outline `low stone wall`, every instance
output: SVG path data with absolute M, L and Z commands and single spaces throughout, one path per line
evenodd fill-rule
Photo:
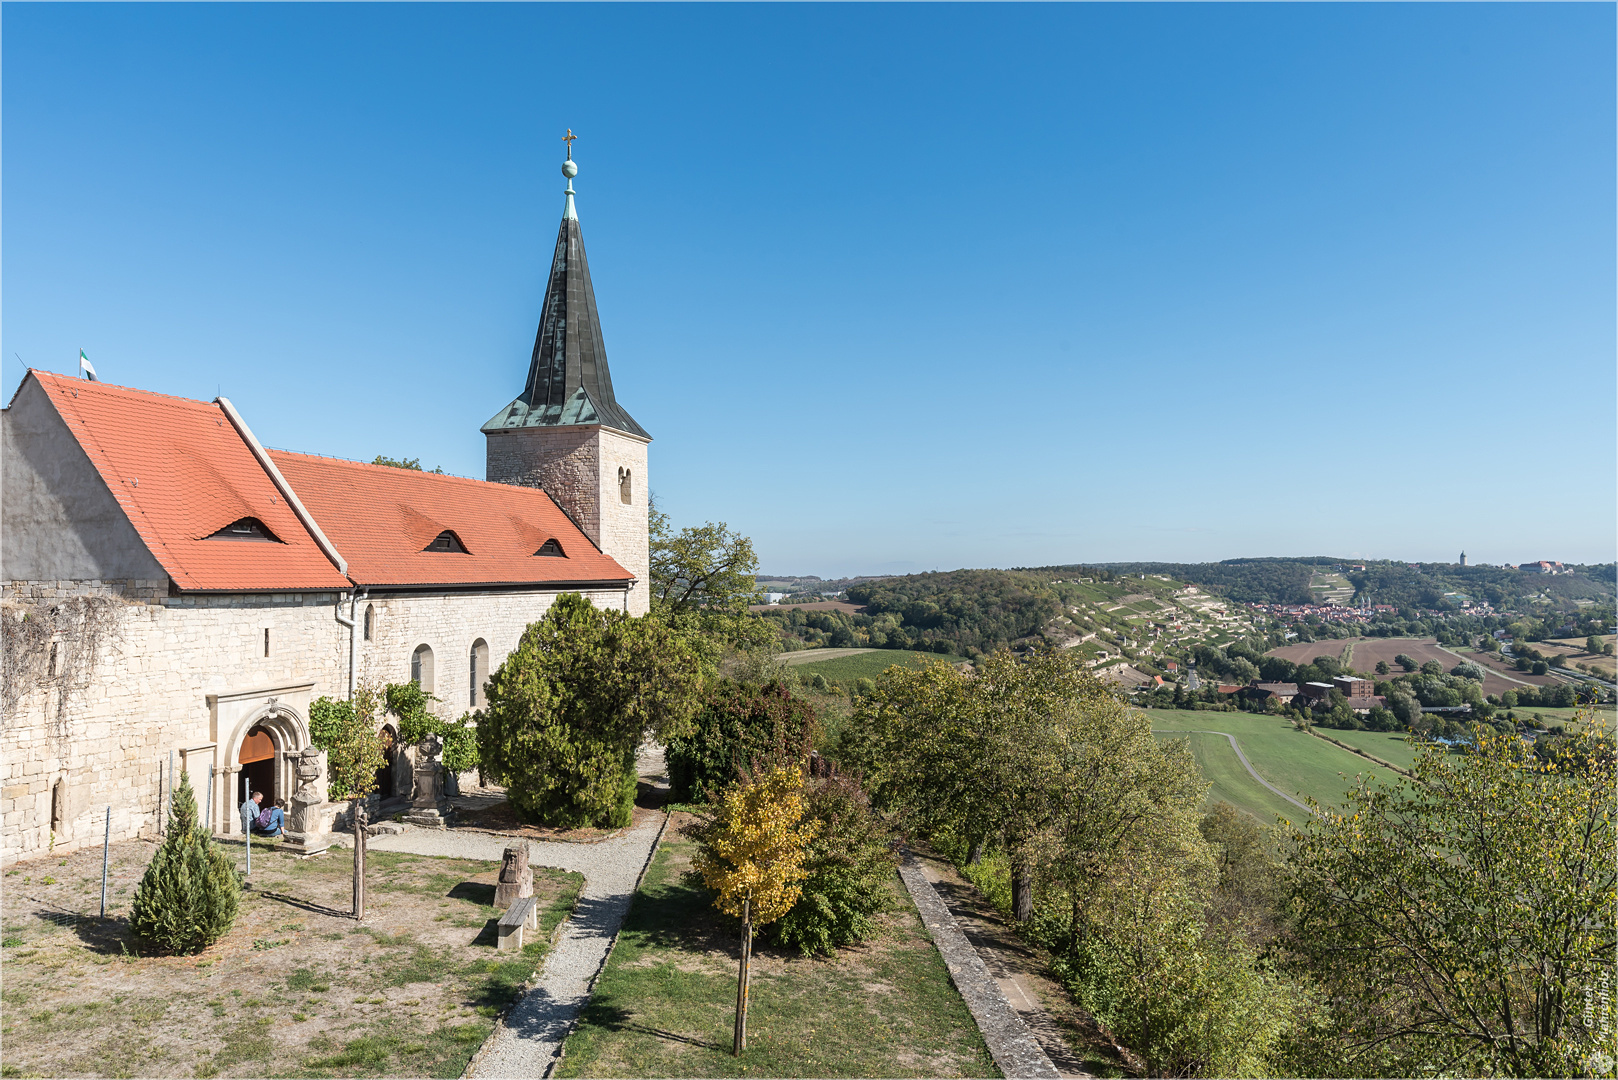
M 981 959 L 925 876 L 918 860 L 907 850 L 899 872 L 937 949 L 945 962 L 954 983 L 970 1011 L 997 1066 L 1007 1078 L 1060 1078 L 1060 1073 L 1003 994 Z

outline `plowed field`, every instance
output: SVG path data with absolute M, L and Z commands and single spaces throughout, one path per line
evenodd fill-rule
M 1500 694 L 1524 683 L 1540 686 L 1553 684 L 1558 681 L 1548 676 L 1534 676 L 1514 670 L 1499 661 L 1498 655 L 1470 652 L 1459 654 L 1443 649 L 1432 639 L 1357 638 L 1351 640 L 1332 640 L 1290 645 L 1273 650 L 1268 654 L 1303 664 L 1321 656 L 1341 657 L 1346 645 L 1353 644 L 1349 665 L 1355 671 L 1372 674 L 1378 661 L 1386 661 L 1392 675 L 1403 674 L 1403 669 L 1394 661 L 1397 654 L 1407 654 L 1419 664 L 1435 659 L 1447 672 L 1464 658 L 1478 662 L 1486 671 L 1484 694 Z

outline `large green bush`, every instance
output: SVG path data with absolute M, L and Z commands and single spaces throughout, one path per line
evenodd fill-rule
M 716 801 L 721 790 L 739 779 L 740 770 L 750 768 L 755 761 L 804 766 L 819 727 L 813 706 L 792 696 L 783 682 L 773 681 L 761 686 L 726 679 L 718 681 L 707 693 L 688 732 L 668 739 L 665 752 L 674 801 L 704 803 Z
M 131 907 L 130 927 L 137 936 L 162 951 L 184 954 L 199 952 L 228 932 L 237 913 L 240 885 L 227 857 L 215 848 L 206 830 L 198 827 L 196 800 L 188 779 L 183 772 L 173 794 L 167 833 L 140 882 Z
M 805 792 L 805 820 L 818 824 L 804 867 L 808 872 L 795 905 L 771 930 L 776 941 L 807 954 L 830 954 L 840 947 L 864 939 L 876 929 L 875 916 L 892 905 L 890 886 L 898 860 L 887 825 L 871 806 L 867 795 L 858 783 L 845 777 L 808 779 Z
M 660 620 L 595 608 L 580 594 L 562 594 L 540 620 L 530 625 L 511 654 L 488 681 L 488 705 L 477 725 L 478 750 L 485 776 L 506 787 L 509 803 L 523 820 L 561 827 L 628 825 L 634 803 L 636 752 L 645 735 L 675 736 L 690 714 L 696 680 L 696 664 L 688 646 Z

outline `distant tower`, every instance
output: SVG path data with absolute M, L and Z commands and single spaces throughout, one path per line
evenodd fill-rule
M 1467 566 L 1467 558 L 1466 554 L 1463 550 L 1460 554 L 1459 565 L 1463 567 Z
M 486 480 L 541 488 L 551 495 L 598 547 L 636 576 L 627 600 L 629 612 L 643 615 L 649 608 L 649 563 L 647 446 L 652 437 L 616 402 L 574 200 L 572 179 L 579 172 L 571 157 L 571 130 L 562 174 L 567 178 L 564 209 L 526 384 L 521 394 L 481 428 L 487 439 Z

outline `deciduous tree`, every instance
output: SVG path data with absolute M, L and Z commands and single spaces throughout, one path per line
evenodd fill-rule
M 716 893 L 715 907 L 742 921 L 742 943 L 732 1052 L 739 1056 L 745 1048 L 752 927 L 771 923 L 788 913 L 799 898 L 807 849 L 816 832 L 814 825 L 803 821 L 803 773 L 797 768 L 774 767 L 759 777 L 746 779 L 727 790 L 712 821 L 698 832 L 701 847 L 694 864 L 707 886 Z
M 1584 1076 L 1599 1036 L 1581 1015 L 1613 968 L 1615 923 L 1614 766 L 1612 743 L 1586 735 L 1563 739 L 1542 759 L 1516 736 L 1478 733 L 1473 751 L 1461 756 L 1422 751 L 1413 767 L 1414 782 L 1387 788 L 1362 779 L 1341 813 L 1328 812 L 1289 835 L 1288 873 L 1293 922 L 1288 941 L 1296 967 L 1321 985 L 1335 1012 L 1318 1045 L 1328 1057 L 1310 1067 L 1314 1074 Z M 1610 996 L 1599 1019 L 1611 1031 Z

